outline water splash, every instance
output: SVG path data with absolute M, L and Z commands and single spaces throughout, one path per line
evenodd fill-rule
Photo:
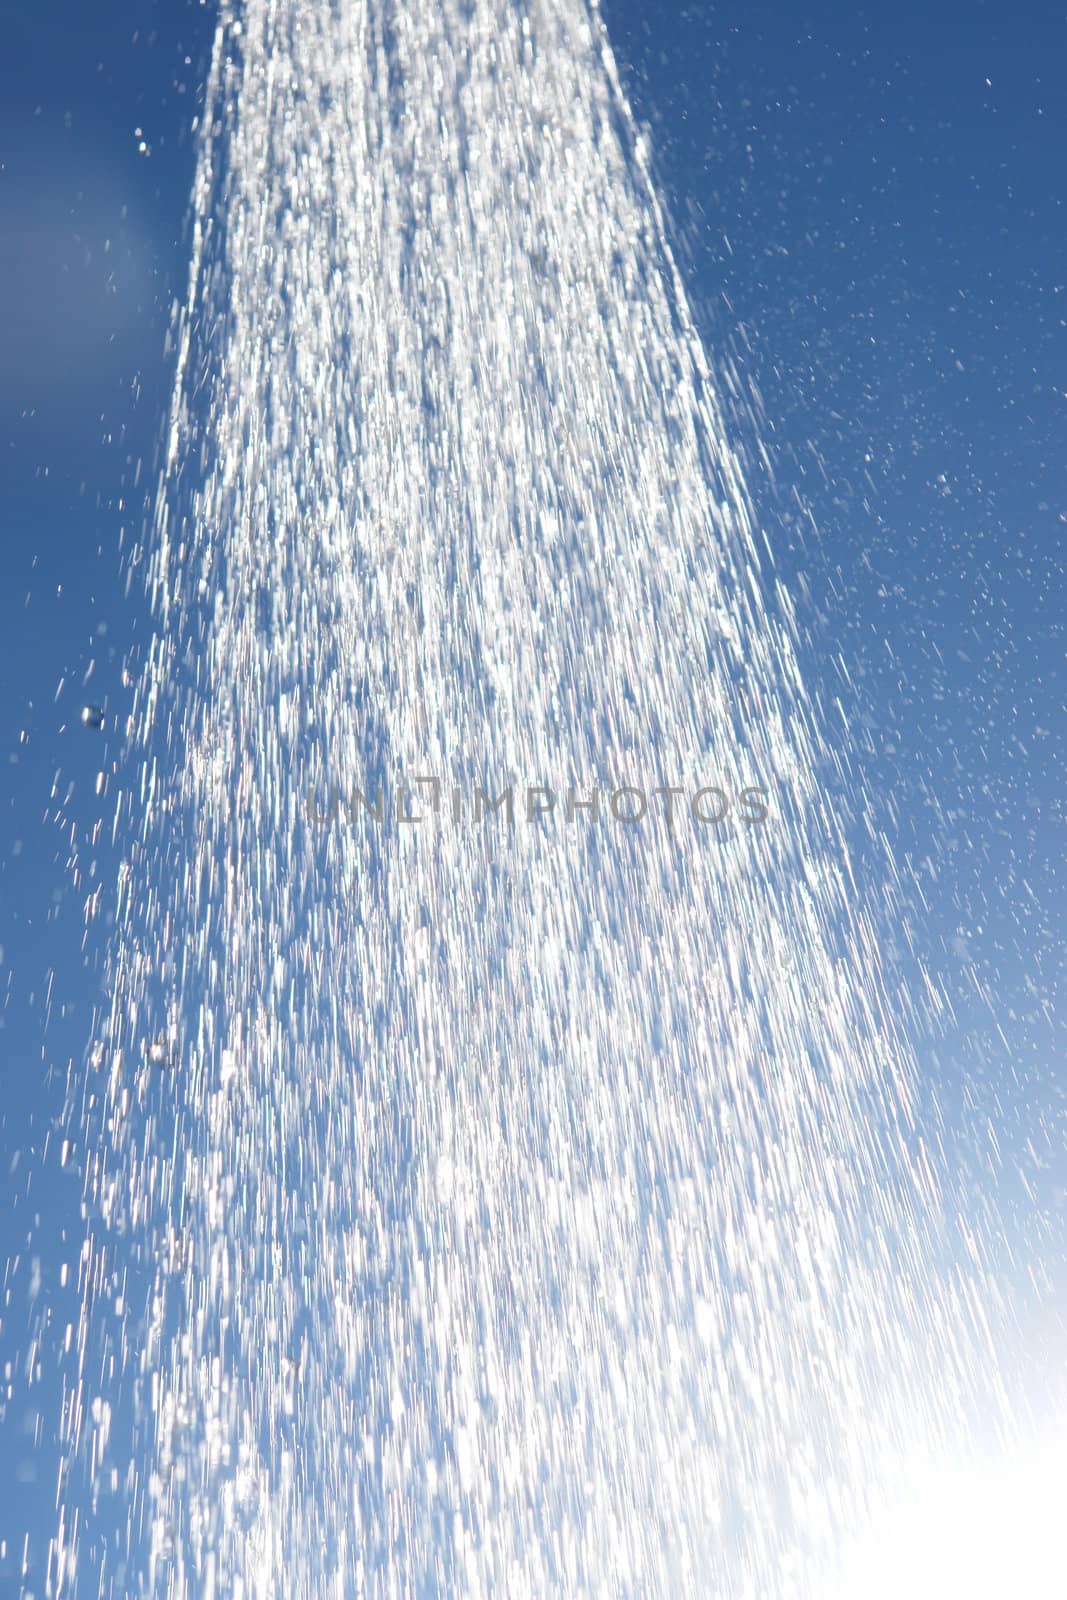
M 937 1188 L 912 1118 L 912 1066 L 824 782 L 825 744 L 798 673 L 794 616 L 731 449 L 599 16 L 577 0 L 341 0 L 330 6 L 251 0 L 220 20 L 203 123 L 189 301 L 175 323 L 179 375 L 148 570 L 158 626 L 129 727 L 142 770 L 119 815 L 128 840 L 106 1018 L 79 1113 L 95 1227 L 81 1266 L 88 1299 L 63 1498 L 52 1569 L 59 1593 L 261 1596 L 811 1594 L 887 1458 L 951 1439 L 966 1401 L 968 1288 L 940 1273 Z M 416 825 L 323 824 L 331 792 L 417 786 L 466 797 Z M 470 796 L 535 785 L 601 798 L 604 814 L 557 809 L 534 826 L 469 812 Z M 702 785 L 767 790 L 767 825 L 699 825 L 685 807 Z M 673 822 L 617 823 L 603 798 L 621 788 L 679 791 Z M 107 1321 L 88 1304 L 119 1273 L 124 1312 Z

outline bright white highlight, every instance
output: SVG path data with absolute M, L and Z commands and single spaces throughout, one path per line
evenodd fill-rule
M 1063 1595 L 1067 1568 L 1067 1517 L 1064 1513 L 1064 1494 L 1067 1487 L 1067 1420 L 1057 1435 L 1007 1453 L 963 1464 L 949 1460 L 913 1466 L 895 1502 L 879 1509 L 860 1539 L 849 1549 L 831 1600 L 938 1600 L 957 1595 L 968 1600 L 1003 1600 L 1007 1596 L 1025 1596 L 1027 1600 L 1058 1600 Z

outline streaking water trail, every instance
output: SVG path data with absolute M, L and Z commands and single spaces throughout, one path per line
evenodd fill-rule
M 967 1389 L 966 1292 L 939 1279 L 935 1185 L 911 1121 L 911 1062 L 820 776 L 826 752 L 797 671 L 793 617 L 730 450 L 599 17 L 578 0 L 247 1 L 221 18 L 204 122 L 189 303 L 178 320 L 179 378 L 148 572 L 159 627 L 130 724 L 144 767 L 118 816 L 129 842 L 106 1017 L 80 1115 L 94 1230 L 83 1271 L 88 1297 L 123 1269 L 124 1316 L 90 1316 L 69 1419 L 71 1448 L 53 1568 L 61 1594 L 243 1596 L 819 1595 L 820 1575 L 887 1454 L 952 1436 Z M 690 798 L 705 786 L 768 791 L 767 822 L 698 823 Z M 609 798 L 625 786 L 650 799 L 642 822 L 618 822 Z M 529 786 L 557 792 L 551 816 L 527 817 Z M 113 1471 L 123 1512 L 105 1514 L 97 1497 Z M 516 805 L 474 818 L 476 788 Z M 383 823 L 350 796 L 383 788 Z

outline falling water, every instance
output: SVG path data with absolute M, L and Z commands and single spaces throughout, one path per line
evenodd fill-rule
M 937 1270 L 936 1180 L 912 1116 L 912 1063 L 845 851 L 820 724 L 798 675 L 796 620 L 724 431 L 714 375 L 695 333 L 600 17 L 581 0 L 249 0 L 220 19 L 202 125 L 189 299 L 175 319 L 177 383 L 155 525 L 143 557 L 158 626 L 129 718 L 135 769 L 114 823 L 126 846 L 108 995 L 76 1111 L 91 1228 L 81 1266 L 85 1305 L 51 1573 L 60 1594 L 187 1596 L 813 1596 L 885 1460 L 948 1437 L 965 1401 L 964 1291 Z

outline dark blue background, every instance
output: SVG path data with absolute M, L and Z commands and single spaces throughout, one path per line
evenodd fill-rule
M 1063 1151 L 1065 880 L 1063 867 L 1064 539 L 1067 534 L 1067 110 L 1062 87 L 1067 28 L 1056 9 L 984 4 L 845 8 L 725 4 L 677 8 L 663 0 L 606 0 L 606 17 L 638 118 L 648 122 L 686 279 L 711 353 L 732 356 L 746 389 L 734 413 L 762 520 L 810 636 L 803 668 L 857 774 L 874 795 L 870 830 L 856 829 L 856 852 L 869 885 L 887 876 L 878 835 L 916 876 L 907 926 L 885 919 L 886 947 L 924 960 L 952 999 L 940 1033 L 915 1036 L 925 1083 L 948 1107 L 947 1160 L 959 1200 L 978 1211 L 987 1203 L 1004 1238 L 1006 1279 L 1035 1352 L 1060 1339 L 1065 1170 Z M 70 1061 L 78 1072 L 90 1035 L 115 857 L 108 835 L 92 841 L 97 773 L 121 761 L 122 665 L 147 632 L 138 586 L 127 597 L 119 547 L 144 536 L 172 370 L 163 347 L 173 299 L 185 295 L 193 136 L 215 11 L 183 0 L 112 0 L 105 8 L 50 0 L 7 17 L 0 84 L 0 1260 L 9 1259 L 0 1306 L 0 1362 L 16 1363 L 0 1390 L 0 1529 L 10 1570 L 30 1529 L 37 1573 L 52 1526 L 58 1397 L 48 1352 L 76 1303 L 57 1289 L 59 1262 L 74 1264 L 80 1240 L 77 1185 L 50 1144 Z M 42 1306 L 53 1306 L 33 1383 L 24 1368 Z M 1027 1269 L 1044 1262 L 1054 1281 L 1042 1298 L 1022 1299 Z M 107 705 L 108 729 L 93 735 L 77 722 L 85 700 Z M 755 453 L 748 408 L 756 409 L 774 478 Z M 85 935 L 84 900 L 102 879 L 101 914 Z

